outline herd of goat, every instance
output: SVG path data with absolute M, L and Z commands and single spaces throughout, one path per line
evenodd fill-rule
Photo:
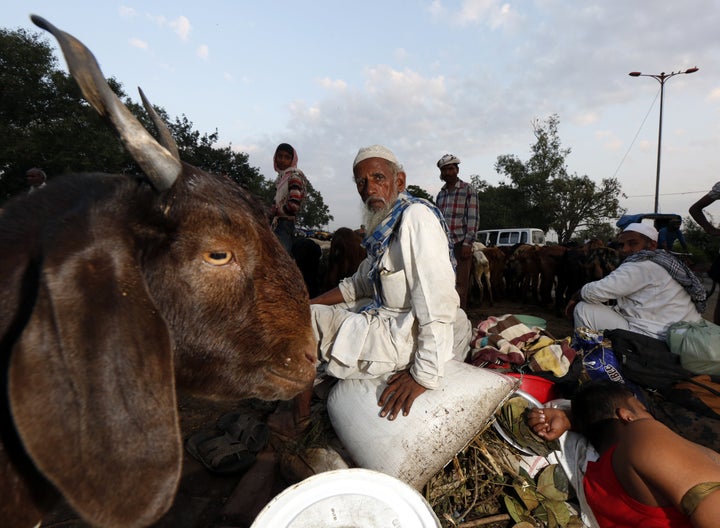
M 568 245 L 536 245 L 522 244 L 504 247 L 488 247 L 476 242 L 473 249 L 473 279 L 480 293 L 479 302 L 483 302 L 485 290 L 487 291 L 490 304 L 503 297 L 513 300 L 528 301 L 549 305 L 554 303 L 557 313 L 561 314 L 570 296 L 586 283 L 603 278 L 615 269 L 621 262 L 620 254 L 616 249 L 606 246 L 600 239 L 574 246 Z
M 604 277 L 620 264 L 620 253 L 615 249 L 607 246 L 600 240 L 594 240 L 578 246 L 520 244 L 513 246 L 487 247 L 476 241 L 473 246 L 472 287 L 472 302 L 482 304 L 487 299 L 490 305 L 504 298 L 516 301 L 529 301 L 548 305 L 553 303 L 560 314 L 569 297 L 584 284 Z M 359 235 L 347 228 L 340 228 L 333 234 L 330 242 L 302 239 L 299 244 L 301 251 L 296 252 L 296 259 L 311 293 L 320 293 L 337 285 L 339 280 L 354 273 L 364 256 Z M 315 255 L 315 260 L 307 259 L 305 255 Z

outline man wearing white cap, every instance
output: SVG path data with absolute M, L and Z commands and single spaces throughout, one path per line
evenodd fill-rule
M 619 267 L 605 278 L 585 285 L 572 298 L 566 309 L 566 314 L 573 310 L 575 327 L 585 327 L 599 331 L 620 328 L 664 340 L 669 324 L 680 321 L 698 322 L 705 307 L 706 293 L 703 285 L 687 266 L 669 252 L 656 249 L 658 233 L 654 227 L 644 223 L 634 223 L 628 225 L 617 238 L 625 259 Z M 602 304 L 611 300 L 617 301 L 615 307 Z
M 377 378 L 390 374 L 387 387 L 379 397 L 380 416 L 393 420 L 401 413 L 407 415 L 415 399 L 426 390 L 438 388 L 446 363 L 452 359 L 464 360 L 469 348 L 471 325 L 460 305 L 456 290 L 452 252 L 442 214 L 432 203 L 405 193 L 406 175 L 394 154 L 383 146 L 375 145 L 360 149 L 353 163 L 354 182 L 365 206 L 364 221 L 368 233 L 362 242 L 368 254 L 353 276 L 342 280 L 339 286 L 311 300 L 312 318 L 318 344 L 319 359 L 327 364 L 327 373 L 341 379 Z M 296 424 L 309 415 L 309 394 L 297 397 L 294 417 Z
M 479 223 L 479 210 L 477 194 L 471 185 L 458 178 L 460 159 L 451 154 L 446 154 L 438 160 L 437 165 L 440 170 L 440 179 L 445 182 L 436 199 L 437 206 L 442 211 L 449 229 L 450 239 L 454 246 L 454 254 L 457 262 L 456 285 L 462 308 L 466 310 L 469 291 L 472 262 L 472 246 L 475 241 Z

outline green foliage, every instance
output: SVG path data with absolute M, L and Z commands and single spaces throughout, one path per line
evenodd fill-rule
M 600 239 L 606 243 L 615 239 L 619 229 L 612 223 L 607 222 L 588 227 L 585 229 L 578 231 L 573 238 L 573 240 L 582 243 L 587 240 Z
M 478 199 L 480 218 L 480 229 L 508 228 L 515 227 L 537 227 L 531 220 L 518 213 L 521 209 L 517 206 L 523 203 L 524 197 L 522 190 L 501 183 L 496 187 L 489 185 L 485 180 L 481 180 L 477 177 L 473 177 L 471 183 L 478 191 Z
M 311 182 L 308 182 L 306 193 L 306 197 L 301 210 L 298 215 L 296 221 L 298 225 L 302 225 L 311 228 L 318 228 L 326 226 L 329 222 L 333 220 L 333 216 L 329 214 L 329 209 L 323 201 L 320 193 L 313 187 Z
M 419 186 L 415 185 L 408 185 L 406 188 L 407 192 L 414 196 L 419 198 L 423 198 L 431 202 L 431 203 L 435 203 L 434 197 L 431 196 L 426 190 Z
M 0 28 L 0 138 L 0 202 L 27 189 L 24 174 L 31 167 L 41 167 L 50 179 L 62 173 L 90 171 L 116 173 L 136 173 L 140 170 L 110 129 L 83 98 L 75 81 L 59 68 L 51 47 L 41 34 L 36 34 L 20 29 L 13 31 Z M 163 108 L 154 107 L 168 125 L 177 144 L 183 160 L 207 171 L 226 175 L 255 195 L 268 206 L 272 203 L 275 191 L 273 180 L 266 180 L 257 168 L 249 166 L 247 153 L 233 151 L 232 146 L 218 147 L 219 135 L 217 130 L 209 134 L 199 133 L 185 115 L 171 120 Z M 310 186 L 301 217 L 304 224 L 310 227 L 324 226 L 333 219 L 320 193 Z M 119 82 L 110 78 L 107 83 L 150 132 L 154 134 L 154 126 L 141 106 L 128 98 Z
M 77 84 L 58 68 L 50 45 L 37 34 L 33 34 L 21 29 L 14 31 L 0 30 L 0 135 L 3 139 L 0 143 L 0 201 L 26 189 L 24 174 L 30 167 L 42 167 L 49 176 L 69 171 L 107 170 L 126 167 L 130 159 L 108 128 L 101 123 L 101 119 L 82 98 Z M 110 87 L 122 96 L 119 84 L 111 80 Z
M 568 242 L 578 230 L 594 231 L 622 213 L 619 203 L 622 188 L 616 179 L 605 179 L 598 185 L 587 176 L 569 175 L 565 161 L 571 150 L 562 148 L 558 133 L 559 117 L 553 114 L 543 122 L 536 120 L 533 125 L 536 142 L 531 147 L 531 157 L 524 162 L 514 155 L 502 155 L 497 158 L 495 168 L 498 173 L 506 177 L 507 181 L 495 187 L 473 176 L 473 182 L 479 190 L 482 229 L 518 227 L 536 227 L 546 231 L 554 228 L 560 242 Z
M 544 202 L 544 206 L 552 207 L 548 225 L 556 231 L 561 242 L 566 242 L 570 240 L 577 229 L 583 227 L 588 230 L 592 230 L 599 226 L 607 223 L 607 219 L 619 216 L 622 210 L 619 205 L 619 197 L 621 193 L 620 183 L 615 179 L 603 179 L 601 185 L 597 186 L 588 176 L 564 176 L 551 181 L 549 187 L 553 194 Z
M 570 510 L 567 502 L 570 497 L 570 484 L 561 466 L 553 463 L 543 469 L 538 475 L 536 482 L 524 469 L 520 468 L 518 477 L 512 485 L 519 499 L 508 495 L 504 497 L 506 509 L 516 523 L 527 523 L 531 526 L 546 526 L 550 528 L 568 528 L 582 526 L 582 522 L 576 514 Z

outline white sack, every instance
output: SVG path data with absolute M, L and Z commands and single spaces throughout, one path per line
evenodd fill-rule
M 337 436 L 359 467 L 379 471 L 397 478 L 419 490 L 484 428 L 497 409 L 517 388 L 518 380 L 490 370 L 451 360 L 446 365 L 439 389 L 428 390 L 416 399 L 408 416 L 399 415 L 394 421 L 379 417 L 380 408 L 377 402 L 386 385 L 387 376 L 380 379 L 340 380 L 332 389 L 327 404 L 329 415 Z

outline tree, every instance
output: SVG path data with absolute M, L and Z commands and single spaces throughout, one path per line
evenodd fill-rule
M 120 146 L 112 132 L 83 98 L 74 80 L 58 69 L 50 45 L 37 34 L 33 34 L 21 29 L 14 31 L 0 29 L 0 138 L 0 202 L 25 189 L 24 172 L 34 166 L 43 168 L 51 179 L 53 175 L 71 170 L 78 171 L 98 170 L 107 171 L 126 167 L 131 159 Z M 121 86 L 111 79 L 108 84 L 122 97 Z
M 296 219 L 297 224 L 311 228 L 322 228 L 335 218 L 329 214 L 329 209 L 323 201 L 321 194 L 308 181 L 305 200 L 301 209 Z
M 551 204 L 555 207 L 549 226 L 556 231 L 560 242 L 567 242 L 571 240 L 575 232 L 580 228 L 592 231 L 607 223 L 607 219 L 619 216 L 621 209 L 619 205 L 620 185 L 616 179 L 603 179 L 600 188 L 587 176 L 566 176 L 552 180 L 549 186 L 553 194 L 552 198 L 544 203 Z
M 522 215 L 518 215 L 518 205 L 523 199 L 522 192 L 516 188 L 510 187 L 503 183 L 496 186 L 489 185 L 487 181 L 481 179 L 477 176 L 473 176 L 471 180 L 472 185 L 478 190 L 479 222 L 481 229 L 488 229 L 522 227 L 536 227 L 530 221 L 523 219 Z
M 604 179 L 599 186 L 588 177 L 568 174 L 565 160 L 572 150 L 562 148 L 558 133 L 559 117 L 553 114 L 543 122 L 537 120 L 532 124 L 536 142 L 531 148 L 532 154 L 529 160 L 524 162 L 514 155 L 503 155 L 498 157 L 495 168 L 498 173 L 507 177 L 508 181 L 495 188 L 480 180 L 481 223 L 485 228 L 508 227 L 537 227 L 547 231 L 553 228 L 557 233 L 560 242 L 568 242 L 579 229 L 591 230 L 607 223 L 608 219 L 619 216 L 623 211 L 618 204 L 621 191 L 620 183 L 614 178 Z M 490 216 L 483 221 L 485 214 Z
M 406 189 L 408 193 L 416 197 L 423 198 L 431 202 L 431 203 L 435 203 L 434 199 L 426 190 L 419 186 L 415 185 L 407 185 Z
M 616 239 L 618 232 L 617 226 L 613 223 L 608 222 L 589 227 L 576 233 L 576 235 L 572 238 L 580 244 L 587 240 L 599 239 L 608 242 Z

